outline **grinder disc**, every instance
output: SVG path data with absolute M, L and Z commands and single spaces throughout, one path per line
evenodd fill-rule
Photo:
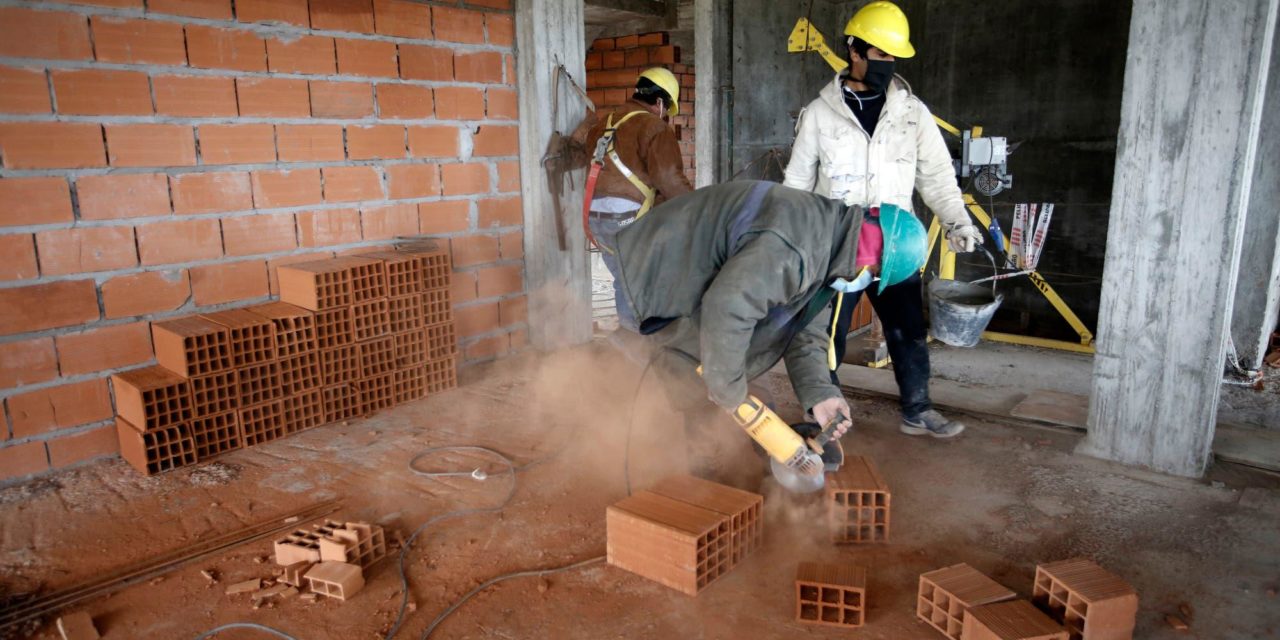
M 779 483 L 787 490 L 796 493 L 812 493 L 822 489 L 825 483 L 825 474 L 807 475 L 801 474 L 789 468 L 775 459 L 770 458 L 770 466 L 772 474 Z

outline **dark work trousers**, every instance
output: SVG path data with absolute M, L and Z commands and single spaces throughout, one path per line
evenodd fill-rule
M 928 388 L 930 368 L 927 340 L 927 328 L 923 312 L 922 281 L 918 273 L 905 281 L 888 287 L 881 293 L 877 293 L 878 281 L 864 290 L 883 326 L 887 348 L 892 361 L 894 374 L 899 388 L 901 409 L 904 419 L 914 420 L 922 413 L 931 409 Z M 835 333 L 835 346 L 837 363 L 842 362 L 846 349 L 846 340 L 854 309 L 858 302 L 858 294 L 845 294 Z M 832 381 L 838 386 L 839 382 L 833 370 Z

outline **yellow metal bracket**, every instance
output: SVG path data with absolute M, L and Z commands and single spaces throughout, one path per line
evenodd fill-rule
M 788 38 L 788 51 L 793 53 L 809 51 L 817 51 L 829 65 L 837 72 L 844 70 L 848 65 L 847 61 L 843 60 L 828 46 L 824 37 L 806 18 L 800 17 Z

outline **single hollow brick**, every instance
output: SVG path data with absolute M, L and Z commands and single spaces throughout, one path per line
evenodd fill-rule
M 230 339 L 227 329 L 223 326 L 198 316 L 191 316 L 163 322 L 152 323 L 152 335 L 157 360 L 160 365 L 184 377 L 208 374 L 231 368 Z
M 1032 601 L 1056 620 L 1064 624 L 1073 640 L 1125 640 L 1132 638 L 1139 598 L 1133 587 L 1122 578 L 1085 557 L 1037 565 Z
M 117 413 L 122 418 L 144 431 L 151 431 L 188 422 L 192 415 L 192 404 L 187 380 L 160 366 L 153 366 L 112 375 L 112 386 L 114 390 Z
M 395 370 L 394 375 L 394 403 L 399 404 L 422 398 L 426 395 L 425 376 L 425 370 L 419 366 L 410 368 Z
M 424 328 L 425 342 L 425 356 L 427 360 L 435 361 L 453 357 L 457 354 L 458 346 L 454 322 L 446 322 L 432 325 L 428 325 Z
M 334 259 L 333 261 L 341 264 L 348 268 L 351 274 L 351 281 L 352 303 L 364 302 L 387 296 L 387 283 L 382 262 L 378 260 L 359 256 L 348 256 Z
M 359 343 L 351 343 L 320 351 L 321 373 L 323 386 L 330 386 L 349 383 L 359 378 L 361 362 L 361 352 Z
M 227 327 L 230 340 L 233 367 L 240 367 L 274 361 L 277 357 L 275 326 L 273 322 L 246 309 L 231 309 L 214 313 L 202 314 L 202 317 Z
M 320 538 L 318 542 L 322 562 L 341 562 L 356 564 L 355 533 L 339 530 L 328 536 Z
M 316 427 L 325 424 L 322 391 L 318 388 L 288 396 L 284 401 L 286 433 L 292 433 Z
M 916 612 L 918 618 L 953 640 L 960 640 L 966 610 L 973 607 L 1016 598 L 1016 594 L 965 563 L 961 563 L 920 575 Z
M 195 449 L 186 424 L 174 425 L 150 431 L 144 432 L 121 418 L 117 418 L 116 423 L 122 457 L 138 471 L 148 476 L 167 471 L 196 462 Z
M 387 551 L 385 534 L 381 526 L 360 522 L 346 522 L 345 529 L 357 533 L 357 564 L 366 569 L 387 555 Z
M 387 295 L 392 298 L 418 294 L 422 289 L 422 273 L 418 259 L 411 255 L 395 251 L 382 251 L 360 254 L 355 256 L 380 261 L 386 284 Z
M 278 357 L 283 358 L 317 350 L 316 329 L 315 317 L 312 312 L 297 306 L 282 302 L 273 302 L 246 308 L 246 310 L 268 319 L 274 324 Z
M 283 437 L 286 433 L 283 400 L 274 401 L 245 408 L 239 411 L 241 430 L 245 447 L 253 446 Z
M 845 564 L 822 564 L 810 562 L 801 562 L 797 569 L 796 580 L 796 618 L 801 622 L 846 628 L 860 627 L 864 623 L 866 606 L 866 568 L 857 565 Z
M 731 559 L 729 521 L 721 514 L 647 491 L 641 491 L 607 508 L 607 557 L 608 563 L 690 595 L 695 595 L 728 570 Z
M 399 370 L 415 367 L 421 369 L 427 359 L 428 348 L 427 343 L 426 332 L 423 328 L 393 335 L 395 367 Z
M 349 305 L 315 312 L 317 346 L 322 351 L 354 343 L 354 328 L 352 316 L 352 311 Z
M 890 506 L 891 493 L 875 465 L 868 457 L 850 456 L 838 472 L 827 474 L 825 495 L 828 508 L 828 519 L 833 542 L 841 543 L 887 542 L 890 529 Z
M 351 273 L 346 263 L 334 259 L 328 259 L 280 266 L 276 269 L 281 301 L 296 305 L 313 311 L 317 311 L 350 305 L 353 301 L 352 296 Z
M 729 520 L 731 535 L 731 566 L 740 562 L 752 551 L 761 546 L 763 535 L 763 496 L 685 474 L 667 477 L 651 488 L 652 492 L 722 514 Z
M 379 410 L 389 408 L 395 404 L 395 374 L 393 370 L 389 372 L 361 379 L 354 384 L 359 391 L 362 404 L 362 413 L 369 414 Z
M 390 318 L 388 312 L 388 304 L 385 297 L 358 303 L 351 305 L 353 337 L 358 341 L 363 341 L 390 334 Z
M 450 290 L 446 288 L 425 291 L 422 295 L 422 301 L 424 312 L 424 324 L 429 325 L 445 323 L 450 323 L 454 322 L 453 308 L 451 302 Z
M 310 566 L 320 561 L 319 548 L 319 536 L 313 531 L 298 529 L 273 542 L 273 553 L 277 564 L 288 567 L 303 564 Z
M 325 597 L 333 598 L 344 601 L 350 598 L 364 586 L 364 579 L 361 567 L 343 562 L 320 562 L 304 575 L 311 591 Z
M 238 412 L 233 410 L 222 413 L 192 419 L 190 430 L 195 449 L 196 460 L 202 462 L 220 454 L 239 449 L 243 446 L 243 438 L 240 427 Z
M 428 361 L 424 367 L 428 395 L 445 391 L 457 387 L 456 362 L 455 357 L 451 357 Z
M 238 369 L 239 381 L 240 400 L 242 405 L 257 405 L 282 399 L 285 395 L 285 391 L 280 382 L 279 363 L 274 361 L 259 364 L 246 366 Z
M 342 524 L 327 520 L 323 525 L 317 525 L 313 531 L 317 535 L 321 561 L 329 561 L 346 562 L 367 569 L 386 555 L 385 534 L 380 526 L 359 522 L 349 522 Z
M 425 240 L 406 243 L 397 246 L 397 250 L 412 256 L 418 261 L 422 276 L 422 287 L 424 292 L 432 290 L 448 289 L 451 283 L 452 266 L 450 256 L 446 245 L 434 240 Z
M 304 586 L 305 582 L 303 577 L 308 570 L 312 567 L 314 563 L 305 561 L 300 561 L 285 566 L 281 580 L 284 584 L 300 588 Z
M 192 416 L 199 418 L 237 409 L 240 405 L 239 372 L 233 368 L 224 371 L 198 376 L 194 376 L 189 379 L 191 396 Z
M 285 358 L 281 358 L 278 363 L 279 371 L 279 383 L 286 398 L 321 387 L 322 379 L 320 356 L 319 352 L 313 350 Z
M 324 406 L 325 423 L 337 422 L 361 416 L 364 409 L 360 393 L 353 384 L 342 384 L 322 388 L 322 399 Z
M 1013 600 L 974 607 L 965 614 L 961 637 L 965 640 L 1067 640 L 1069 634 L 1065 629 L 1025 600 Z
M 424 327 L 424 317 L 423 306 L 421 302 L 421 294 L 416 293 L 406 296 L 389 298 L 387 302 L 388 308 L 389 328 L 392 333 L 401 333 L 420 329 Z

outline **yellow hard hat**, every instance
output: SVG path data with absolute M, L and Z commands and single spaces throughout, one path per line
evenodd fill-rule
M 652 82 L 667 93 L 670 98 L 670 103 L 667 107 L 667 115 L 673 117 L 678 115 L 678 105 L 680 88 L 678 80 L 672 72 L 662 67 L 653 67 L 642 72 L 639 76 Z
M 909 24 L 906 16 L 898 6 L 885 0 L 878 0 L 868 4 L 858 11 L 847 23 L 844 31 L 845 35 L 860 38 L 875 47 L 896 58 L 909 58 L 915 55 L 915 50 L 909 40 Z

